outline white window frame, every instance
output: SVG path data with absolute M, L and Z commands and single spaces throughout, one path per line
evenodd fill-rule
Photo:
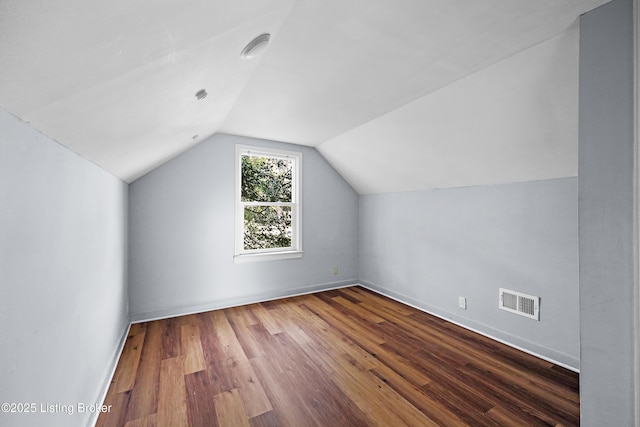
M 302 249 L 301 222 L 301 175 L 302 153 L 298 152 L 237 144 L 235 148 L 235 246 L 234 260 L 235 263 L 301 258 L 303 253 Z M 293 160 L 292 179 L 292 201 L 284 203 L 246 202 L 241 201 L 241 168 L 243 155 L 263 157 L 283 158 L 289 160 Z M 291 247 L 283 248 L 255 249 L 248 250 L 244 249 L 244 208 L 251 205 L 291 206 L 292 228 Z

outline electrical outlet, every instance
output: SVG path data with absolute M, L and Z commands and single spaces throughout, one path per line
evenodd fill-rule
M 466 298 L 461 296 L 458 299 L 458 305 L 460 309 L 464 309 L 465 310 L 467 309 Z
M 338 274 L 338 266 L 334 266 L 333 270 L 333 274 L 336 275 Z

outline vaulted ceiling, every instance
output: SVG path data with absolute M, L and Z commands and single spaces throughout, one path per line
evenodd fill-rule
M 126 181 L 132 181 L 217 132 L 315 146 L 362 193 L 409 190 L 549 178 L 575 175 L 577 150 L 573 130 L 577 107 L 577 30 L 574 23 L 580 14 L 600 5 L 607 0 L 348 0 L 114 0 L 107 2 L 80 0 L 0 0 L 0 105 L 55 140 Z M 540 128 L 541 138 L 509 133 L 493 146 L 486 136 L 501 122 L 517 123 L 523 118 L 508 113 L 525 98 L 537 97 L 540 85 L 553 94 L 522 109 L 521 116 L 532 116 L 530 109 L 555 111 L 553 117 L 541 118 L 536 115 L 521 129 Z M 261 33 L 271 33 L 271 42 L 266 52 L 252 59 L 241 59 L 240 52 L 249 41 Z M 202 88 L 209 94 L 201 101 L 194 95 Z

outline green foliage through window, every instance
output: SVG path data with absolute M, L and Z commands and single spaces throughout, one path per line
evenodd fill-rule
M 247 206 L 244 211 L 244 221 L 245 225 L 244 234 L 244 246 L 245 250 L 252 249 L 282 248 L 291 247 L 291 207 L 269 206 Z
M 244 205 L 244 250 L 261 249 L 288 248 L 292 246 L 292 194 L 293 160 L 275 157 L 265 157 L 242 155 L 241 160 L 241 200 Z

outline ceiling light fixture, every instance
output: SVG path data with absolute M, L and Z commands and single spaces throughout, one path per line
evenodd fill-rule
M 241 58 L 246 59 L 250 59 L 259 56 L 267 47 L 269 43 L 270 39 L 270 33 L 265 33 L 256 37 L 248 43 L 241 53 Z
M 205 89 L 200 89 L 195 95 L 198 100 L 202 100 L 206 98 L 208 94 Z

